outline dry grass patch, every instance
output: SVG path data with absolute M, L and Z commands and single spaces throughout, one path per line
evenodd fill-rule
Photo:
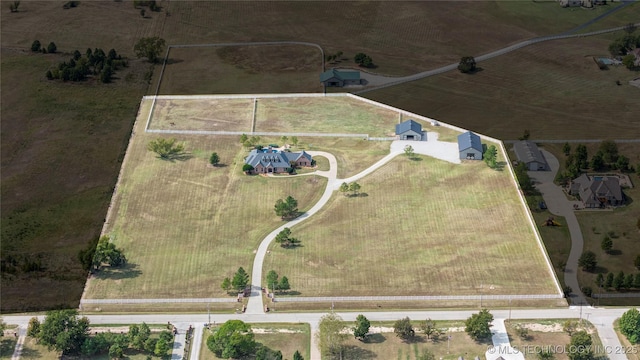
M 297 349 L 305 359 L 310 359 L 310 328 L 308 324 L 269 324 L 257 323 L 250 325 L 254 332 L 256 341 L 274 350 L 280 350 L 285 358 L 290 360 Z M 202 346 L 200 350 L 200 358 L 204 360 L 212 360 L 219 359 L 215 354 L 208 349 L 206 345 L 206 340 L 213 331 L 205 329 L 204 332 Z
M 344 96 L 338 97 L 279 98 L 269 98 L 259 99 L 256 114 L 256 131 L 271 132 L 337 133 L 362 134 L 368 134 L 372 136 L 387 136 L 395 132 L 395 126 L 398 122 L 398 114 L 393 111 L 371 105 L 361 101 Z
M 292 195 L 298 200 L 300 211 L 308 210 L 317 200 L 326 186 L 326 179 L 315 176 L 275 180 L 259 176 L 246 176 L 241 172 L 242 158 L 248 154 L 234 137 L 178 136 L 192 156 L 188 160 L 171 162 L 158 159 L 155 154 L 146 150 L 146 144 L 158 135 L 143 133 L 143 121 L 139 121 L 126 160 L 112 211 L 112 216 L 106 230 L 118 247 L 123 247 L 129 263 L 124 270 L 100 272 L 88 281 L 86 298 L 114 298 L 215 297 L 226 296 L 220 287 L 223 278 L 231 275 L 241 265 L 250 273 L 255 251 L 261 239 L 283 222 L 273 213 L 273 206 L 277 199 Z M 212 151 L 218 152 L 222 166 L 212 167 L 207 162 Z M 144 119 L 144 110 L 139 117 Z
M 186 130 L 227 131 L 240 131 L 251 132 L 253 108 L 253 99 L 157 99 L 152 119 L 149 125 L 149 129 Z
M 273 245 L 264 267 L 288 276 L 293 288 L 304 296 L 362 295 L 522 294 L 552 294 L 556 292 L 552 275 L 548 271 L 544 256 L 539 248 L 508 172 L 491 170 L 483 163 L 451 164 L 422 156 L 420 161 L 411 161 L 399 156 L 371 175 L 359 181 L 366 196 L 349 198 L 336 193 L 323 210 L 308 221 L 292 228 L 293 235 L 302 241 L 302 247 L 289 251 Z

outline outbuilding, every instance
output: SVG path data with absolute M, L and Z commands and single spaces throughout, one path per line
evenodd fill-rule
M 320 75 L 320 80 L 325 86 L 330 87 L 341 87 L 351 85 L 362 85 L 362 82 L 359 71 L 331 69 L 324 72 Z
M 529 171 L 545 171 L 549 170 L 549 167 L 544 156 L 538 148 L 535 143 L 527 140 L 523 140 L 515 143 L 514 146 L 514 150 L 518 161 L 524 163 Z
M 408 140 L 421 141 L 423 138 L 426 139 L 425 133 L 424 135 L 421 124 L 413 120 L 408 120 L 396 125 L 395 133 L 399 138 L 399 140 Z
M 458 140 L 459 158 L 462 160 L 482 160 L 483 156 L 483 148 L 480 137 L 478 135 L 469 131 L 462 134 L 458 135 Z

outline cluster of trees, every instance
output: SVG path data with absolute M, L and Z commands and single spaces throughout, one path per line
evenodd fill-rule
M 637 308 L 632 308 L 624 313 L 620 319 L 619 324 L 620 332 L 627 337 L 631 344 L 640 344 L 640 313 Z
M 168 160 L 178 159 L 184 155 L 184 144 L 179 144 L 175 138 L 167 139 L 163 138 L 159 138 L 149 142 L 147 145 L 148 150 L 156 153 L 161 159 Z
M 250 137 L 246 134 L 242 134 L 240 137 L 240 143 L 244 145 L 242 146 L 248 147 L 252 147 L 257 146 L 261 139 L 261 137 L 255 135 Z M 297 142 L 297 137 L 296 139 L 296 144 Z
M 34 41 L 31 46 L 31 51 L 33 52 L 52 53 L 56 53 L 57 51 L 57 47 L 55 43 L 54 42 L 50 42 L 47 47 L 44 47 L 39 40 L 34 40 Z
M 360 66 L 363 67 L 370 68 L 374 66 L 372 59 L 372 58 L 364 53 L 357 53 L 354 58 L 354 62 Z
M 291 196 L 289 196 L 285 199 L 279 199 L 277 200 L 274 208 L 276 215 L 281 217 L 283 219 L 289 219 L 294 218 L 298 216 L 298 201 Z
M 520 187 L 525 195 L 534 195 L 537 191 L 534 186 L 532 180 L 528 174 L 526 164 L 519 162 L 514 168 L 514 172 L 517 179 Z
M 610 140 L 606 140 L 600 143 L 598 150 L 589 161 L 588 152 L 586 146 L 582 144 L 578 144 L 573 152 L 571 147 L 567 142 L 563 146 L 563 152 L 566 156 L 565 163 L 566 172 L 562 175 L 566 179 L 572 179 L 578 177 L 583 169 L 591 169 L 595 171 L 620 170 L 622 172 L 630 172 L 634 170 L 630 163 L 629 158 L 618 153 L 618 148 L 616 143 Z
M 640 48 L 640 34 L 636 36 L 633 35 L 637 28 L 634 24 L 629 24 L 624 28 L 625 34 L 615 39 L 609 46 L 609 52 L 614 57 L 621 57 L 623 63 L 628 69 L 632 70 L 636 68 L 635 61 L 635 55 L 630 53 L 636 48 Z
M 279 276 L 275 270 L 270 270 L 266 277 L 267 281 L 267 285 L 271 292 L 278 291 L 288 291 L 291 287 L 288 278 L 285 276 L 279 279 Z
M 463 57 L 462 57 L 457 68 L 460 72 L 465 73 L 472 73 L 476 71 L 477 70 L 475 58 L 471 56 L 465 56 Z
M 34 338 L 41 344 L 46 346 L 51 350 L 56 350 L 67 356 L 93 356 L 101 354 L 108 354 L 110 358 L 122 359 L 125 350 L 130 349 L 158 356 L 166 356 L 172 347 L 173 341 L 173 334 L 167 330 L 160 333 L 159 338 L 151 337 L 151 331 L 147 324 L 131 325 L 127 334 L 118 334 L 107 332 L 90 336 L 89 331 L 90 321 L 85 317 L 79 318 L 76 310 L 57 310 L 48 312 L 42 323 L 35 317 L 30 320 L 27 331 L 27 335 Z
M 635 288 L 640 289 L 640 273 L 636 273 L 635 275 L 630 273 L 625 275 L 624 271 L 619 271 L 616 275 L 612 272 L 608 272 L 606 276 L 602 273 L 598 274 L 595 281 L 598 287 L 603 288 L 607 290 L 612 288 L 616 290 L 627 289 L 631 289 Z
M 250 325 L 240 320 L 229 320 L 207 337 L 206 344 L 208 349 L 214 353 L 218 358 L 229 359 L 242 359 L 250 357 L 256 360 L 283 360 L 283 352 L 274 350 L 262 344 L 255 341 L 255 337 Z M 293 355 L 293 360 L 305 360 L 298 350 Z
M 570 360 L 594 360 L 594 354 L 591 335 L 589 335 L 586 331 L 582 330 L 581 331 L 577 331 L 570 335 L 571 337 L 570 343 L 568 347 L 570 350 L 567 354 Z
M 243 291 L 249 284 L 250 279 L 248 274 L 243 267 L 239 267 L 238 269 L 232 278 L 226 277 L 223 281 L 221 285 L 222 289 L 228 292 L 232 289 L 239 291 Z
M 160 59 L 160 55 L 164 49 L 166 44 L 165 40 L 156 36 L 154 37 L 146 37 L 142 38 L 136 43 L 134 47 L 134 51 L 137 57 L 140 58 L 146 57 L 149 62 L 153 63 L 157 63 Z
M 119 267 L 125 265 L 127 261 L 122 249 L 116 248 L 115 244 L 111 242 L 109 236 L 102 236 L 98 242 L 92 259 L 91 266 L 92 271 L 99 271 L 106 263 L 111 267 Z
M 64 61 L 58 64 L 57 68 L 47 70 L 45 75 L 49 80 L 56 79 L 60 79 L 64 81 L 74 81 L 74 82 L 86 80 L 88 76 L 96 76 L 103 83 L 109 83 L 116 70 L 128 65 L 127 61 L 113 49 L 106 53 L 102 49 L 97 48 L 92 51 L 89 47 L 84 56 L 77 50 L 74 51 L 73 56 L 69 61 Z M 38 47 L 35 41 L 32 46 L 32 50 Z M 47 52 L 53 52 L 49 48 Z M 48 46 L 51 47 L 52 43 Z
M 340 187 L 339 190 L 341 192 L 346 196 L 358 196 L 361 189 L 361 185 L 356 182 L 349 183 L 343 182 Z
M 490 168 L 495 169 L 497 166 L 497 149 L 495 145 L 491 145 L 489 146 L 488 146 L 483 155 L 483 160 Z
M 286 227 L 283 230 L 276 235 L 275 240 L 276 243 L 280 244 L 281 247 L 285 248 L 289 248 L 299 246 L 300 242 L 298 239 L 291 236 L 291 232 L 290 228 Z
M 289 139 L 286 135 L 284 135 L 279 139 L 281 140 L 283 144 L 285 144 L 290 140 L 293 145 L 296 146 L 298 145 L 299 141 L 298 137 L 297 136 L 293 136 Z M 241 142 L 245 143 L 244 142 L 241 136 Z M 243 136 L 245 136 L 245 142 L 246 140 L 246 136 L 244 133 Z M 257 137 L 258 139 L 259 141 L 259 137 Z
M 339 51 L 334 54 L 327 54 L 325 57 L 326 61 L 329 62 L 335 61 L 335 60 L 340 58 L 343 54 L 343 52 L 341 51 Z

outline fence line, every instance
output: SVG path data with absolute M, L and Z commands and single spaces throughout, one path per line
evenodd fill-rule
M 337 137 L 360 138 L 367 139 L 369 138 L 368 134 L 358 134 L 336 133 L 300 133 L 294 132 L 290 133 L 280 132 L 258 132 L 236 131 L 219 131 L 197 130 L 175 130 L 153 129 L 149 129 L 145 132 L 151 133 L 174 134 L 206 135 L 240 135 L 245 134 L 249 135 L 272 136 L 283 136 L 281 135 L 290 136 L 313 137 Z
M 94 304 L 137 304 L 160 303 L 234 303 L 239 301 L 235 298 L 173 298 L 159 299 L 154 299 L 85 299 L 81 300 L 81 305 Z
M 608 294 L 604 293 L 606 294 L 592 294 L 591 297 L 596 298 L 640 298 L 640 293 L 624 293 Z
M 344 302 L 367 301 L 427 301 L 450 300 L 515 300 L 550 299 L 558 299 L 563 298 L 563 295 L 557 294 L 533 294 L 529 295 L 445 295 L 423 296 L 356 296 L 334 297 L 290 297 L 274 298 L 274 302 L 325 302 L 329 301 Z

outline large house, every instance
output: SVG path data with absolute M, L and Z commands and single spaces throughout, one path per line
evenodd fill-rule
M 571 182 L 570 191 L 570 195 L 579 196 L 580 200 L 586 208 L 600 208 L 608 206 L 618 206 L 624 204 L 624 196 L 618 178 L 614 176 L 590 176 L 583 174 Z
M 360 72 L 352 70 L 345 70 L 331 69 L 324 72 L 320 75 L 320 80 L 325 86 L 332 87 L 341 87 L 349 85 L 361 85 L 362 81 L 360 77 Z
M 482 160 L 483 156 L 483 148 L 480 137 L 478 135 L 469 131 L 459 135 L 458 136 L 459 159 L 478 160 Z
M 304 151 L 300 152 L 285 152 L 269 148 L 266 149 L 253 149 L 245 159 L 245 163 L 250 165 L 254 168 L 250 173 L 286 173 L 290 171 L 292 166 L 299 167 L 308 167 L 312 165 L 312 156 Z
M 549 170 L 548 164 L 544 156 L 538 148 L 534 142 L 524 140 L 518 142 L 514 144 L 514 150 L 516 154 L 518 161 L 524 163 L 529 171 L 544 171 Z
M 411 140 L 420 141 L 424 138 L 426 141 L 426 136 L 423 132 L 421 124 L 420 124 L 413 120 L 408 120 L 396 125 L 395 133 L 400 140 Z

